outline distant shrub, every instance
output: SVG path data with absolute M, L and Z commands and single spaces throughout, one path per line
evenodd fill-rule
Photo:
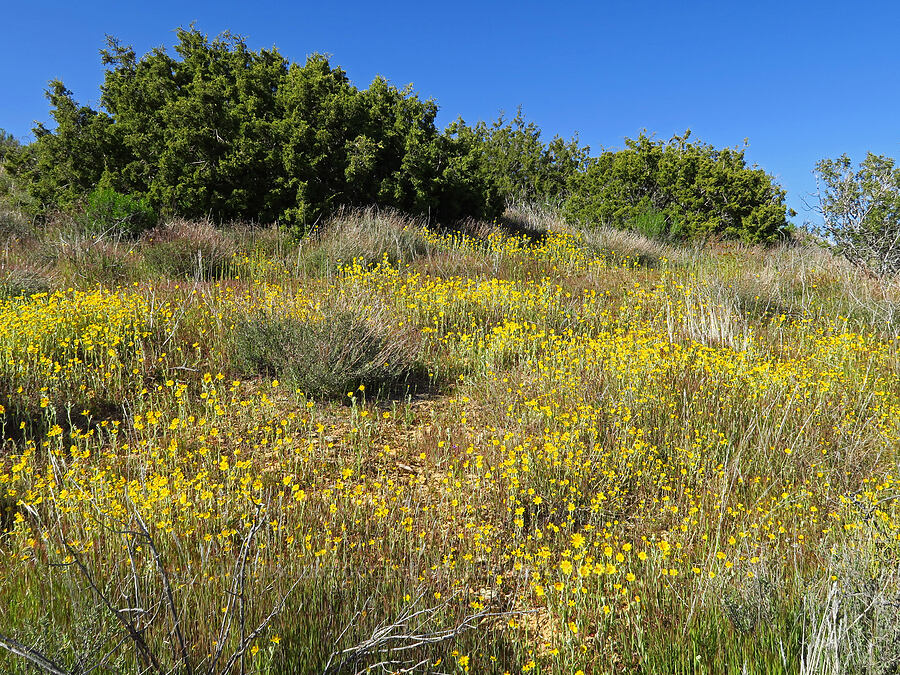
M 33 205 L 26 190 L 22 186 L 22 181 L 17 180 L 6 167 L 7 159 L 23 151 L 20 143 L 11 135 L 0 128 L 0 241 L 26 236 L 30 233 L 30 219 L 27 214 L 32 210 Z
M 894 159 L 869 153 L 856 170 L 845 154 L 836 160 L 826 159 L 815 165 L 820 184 L 819 195 L 819 211 L 823 217 L 822 233 L 831 248 L 860 269 L 881 276 L 900 273 L 900 167 L 895 167 Z
M 398 334 L 383 323 L 364 318 L 351 311 L 332 310 L 324 316 L 301 318 L 260 313 L 245 318 L 237 323 L 234 332 L 236 364 L 242 372 L 260 374 L 279 378 L 292 388 L 316 398 L 342 398 L 362 385 L 366 392 L 376 396 L 405 393 L 424 378 L 422 366 L 416 360 L 417 348 L 408 335 Z
M 147 198 L 118 192 L 108 187 L 97 187 L 85 198 L 84 211 L 79 220 L 85 232 L 94 235 L 104 235 L 116 237 L 136 237 L 156 224 L 157 217 Z
M 680 235 L 680 229 L 677 224 L 673 224 L 669 222 L 669 216 L 664 212 L 652 209 L 641 213 L 636 214 L 629 223 L 630 227 L 628 228 L 651 239 L 678 239 Z
M 340 263 L 348 263 L 354 260 L 361 260 L 365 265 L 376 264 L 386 259 L 393 264 L 409 263 L 417 259 L 436 253 L 437 247 L 427 239 L 424 220 L 410 217 L 396 211 L 369 208 L 350 211 L 343 213 L 316 229 L 304 243 L 305 250 L 301 262 L 308 272 L 323 272 L 336 269 Z
M 477 167 L 499 191 L 507 206 L 539 204 L 543 206 L 557 207 L 565 199 L 571 179 L 587 166 L 590 147 L 580 145 L 577 135 L 568 141 L 558 136 L 545 143 L 540 128 L 533 122 L 527 122 L 521 106 L 510 121 L 502 115 L 490 125 L 482 121 L 471 127 L 460 119 L 448 126 L 448 133 L 474 147 L 482 158 Z
M 4 162 L 8 154 L 16 151 L 20 148 L 20 144 L 13 135 L 0 128 L 0 165 Z
M 564 206 L 564 215 L 568 221 L 590 226 L 605 225 L 636 230 L 648 235 L 669 239 L 719 237 L 753 243 L 774 242 L 789 231 L 787 215 L 795 215 L 784 204 L 785 192 L 760 168 L 747 166 L 743 149 L 719 148 L 700 142 L 688 142 L 689 130 L 683 137 L 674 137 L 668 142 L 656 141 L 642 133 L 637 139 L 626 139 L 626 149 L 616 152 L 608 151 L 591 161 L 587 169 L 572 178 L 570 195 Z

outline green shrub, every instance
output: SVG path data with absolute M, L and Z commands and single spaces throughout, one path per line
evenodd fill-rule
M 402 395 L 422 384 L 425 378 L 424 368 L 417 361 L 417 347 L 408 335 L 400 334 L 388 327 L 388 323 L 364 319 L 353 311 L 333 310 L 322 316 L 311 318 L 300 318 L 259 313 L 244 318 L 236 323 L 234 334 L 234 350 L 237 368 L 247 374 L 259 374 L 278 378 L 292 388 L 315 398 L 341 398 L 363 386 L 367 394 L 378 396 Z
M 0 241 L 5 241 L 16 238 L 27 236 L 30 232 L 30 220 L 28 213 L 34 210 L 34 206 L 22 184 L 6 167 L 7 159 L 23 151 L 20 143 L 11 135 L 0 128 Z
M 646 237 L 659 240 L 678 239 L 681 231 L 678 223 L 670 223 L 670 217 L 664 212 L 652 209 L 635 215 L 629 225 L 629 228 Z
M 626 139 L 626 149 L 616 152 L 608 151 L 592 161 L 586 170 L 573 177 L 569 196 L 564 207 L 564 215 L 569 222 L 591 226 L 604 225 L 641 231 L 668 239 L 720 237 L 752 243 L 772 243 L 789 232 L 788 215 L 796 215 L 784 205 L 785 192 L 760 168 L 747 166 L 743 149 L 719 148 L 700 142 L 688 142 L 689 130 L 683 137 L 673 137 L 669 142 L 655 141 L 642 133 L 637 139 Z
M 157 217 L 147 198 L 128 194 L 122 194 L 108 187 L 97 187 L 86 197 L 83 214 L 79 218 L 82 227 L 86 233 L 95 236 L 99 235 L 134 238 L 155 225 L 157 221 Z
M 558 207 L 565 198 L 570 180 L 587 166 L 590 147 L 580 145 L 577 136 L 567 141 L 558 136 L 545 143 L 541 138 L 542 132 L 534 122 L 527 122 L 520 106 L 515 116 L 509 121 L 502 115 L 489 126 L 482 121 L 471 127 L 460 119 L 450 125 L 447 132 L 462 141 L 473 146 L 482 158 L 477 168 L 487 176 L 507 205 L 535 204 Z
M 157 48 L 141 57 L 112 38 L 101 54 L 106 69 L 98 111 L 78 104 L 60 80 L 51 82 L 48 93 L 56 128 L 35 127 L 35 142 L 9 166 L 25 180 L 34 199 L 46 209 L 71 207 L 98 185 L 147 196 L 153 206 L 172 216 L 284 223 L 302 231 L 342 207 L 374 204 L 449 220 L 498 216 L 501 205 L 492 184 L 476 167 L 481 156 L 469 144 L 440 132 L 435 123 L 438 107 L 434 101 L 420 99 L 410 87 L 399 89 L 378 76 L 365 91 L 354 86 L 342 68 L 332 66 L 324 55 L 314 54 L 303 64 L 291 63 L 276 50 L 251 51 L 242 38 L 226 33 L 212 40 L 196 29 L 178 29 L 177 57 Z

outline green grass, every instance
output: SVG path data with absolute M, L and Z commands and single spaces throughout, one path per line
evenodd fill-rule
M 501 223 L 436 233 L 394 213 L 349 212 L 302 240 L 274 229 L 172 222 L 135 241 L 88 238 L 65 222 L 10 238 L 1 252 L 0 400 L 4 436 L 0 457 L 0 632 L 39 649 L 71 670 L 106 650 L 114 653 L 104 672 L 142 672 L 139 650 L 99 599 L 98 588 L 119 607 L 152 607 L 155 618 L 139 625 L 163 672 L 226 672 L 213 658 L 221 634 L 224 657 L 241 650 L 244 636 L 284 602 L 265 629 L 245 644 L 245 673 L 322 673 L 330 661 L 353 673 L 397 657 L 420 672 L 537 673 L 887 673 L 899 663 L 897 614 L 900 511 L 896 474 L 900 411 L 900 284 L 862 277 L 828 253 L 799 242 L 766 248 L 720 243 L 677 245 L 618 230 L 572 231 L 546 213 L 518 210 Z M 35 672 L 21 660 L 0 654 L 0 672 Z M 415 634 L 446 637 L 398 652 Z

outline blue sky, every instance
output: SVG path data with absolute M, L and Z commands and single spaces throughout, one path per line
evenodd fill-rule
M 811 170 L 818 159 L 846 152 L 858 161 L 869 151 L 900 158 L 900 2 L 794 2 L 790 0 L 742 2 L 603 1 L 591 2 L 314 2 L 178 2 L 12 1 L 3 4 L 0 46 L 0 127 L 26 139 L 35 120 L 50 120 L 43 92 L 49 79 L 60 78 L 81 102 L 96 105 L 103 73 L 98 53 L 108 32 L 143 53 L 155 46 L 172 47 L 175 27 L 192 23 L 211 36 L 227 29 L 245 36 L 253 49 L 275 46 L 292 61 L 314 52 L 328 52 L 358 86 L 365 87 L 379 73 L 399 86 L 412 82 L 421 96 L 438 101 L 442 126 L 460 115 L 469 122 L 494 119 L 502 109 L 512 114 L 518 105 L 550 136 L 577 133 L 593 150 L 621 148 L 624 138 L 645 129 L 665 138 L 691 127 L 694 136 L 719 146 L 749 143 L 748 159 L 768 170 L 788 191 L 788 203 L 800 213 L 797 222 L 814 217 L 804 210 L 802 198 L 816 188 Z

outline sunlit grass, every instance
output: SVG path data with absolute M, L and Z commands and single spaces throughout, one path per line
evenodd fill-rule
M 135 670 L 142 658 L 103 605 L 85 582 L 90 578 L 115 607 L 147 610 L 136 620 L 165 668 L 220 669 L 243 644 L 240 630 L 222 630 L 221 617 L 236 617 L 237 576 L 248 633 L 285 597 L 285 609 L 245 646 L 249 672 L 322 672 L 332 655 L 360 644 L 413 607 L 434 610 L 420 630 L 442 631 L 478 614 L 473 627 L 403 654 L 424 672 L 694 672 L 699 664 L 713 672 L 821 672 L 834 662 L 889 664 L 900 657 L 892 638 L 900 627 L 888 608 L 898 599 L 900 391 L 900 341 L 891 314 L 898 290 L 862 279 L 848 296 L 846 270 L 821 254 L 784 271 L 791 251 L 681 249 L 557 229 L 527 239 L 489 228 L 441 234 L 397 218 L 379 225 L 380 258 L 341 258 L 352 246 L 321 235 L 301 244 L 241 241 L 226 256 L 223 235 L 206 233 L 220 251 L 215 274 L 177 273 L 0 299 L 0 416 L 5 438 L 0 464 L 3 516 L 0 630 L 72 667 L 87 634 L 94 654 L 114 650 L 108 671 Z M 380 340 L 364 367 L 399 378 L 388 387 L 360 376 L 338 377 L 326 392 L 301 378 L 342 343 L 327 326 L 346 332 L 345 313 Z M 268 316 L 290 321 L 303 335 L 280 352 L 269 334 L 267 363 L 252 369 L 248 327 Z M 359 670 L 388 657 L 374 649 L 353 665 Z M 378 216 L 369 212 L 335 231 L 357 230 Z M 421 370 L 417 387 L 402 379 L 413 365 Z M 25 666 L 0 656 L 5 672 Z M 174 611 L 165 601 L 167 580 L 175 599 Z M 45 626 L 67 639 L 44 640 Z M 135 271 L 147 262 L 132 250 Z

